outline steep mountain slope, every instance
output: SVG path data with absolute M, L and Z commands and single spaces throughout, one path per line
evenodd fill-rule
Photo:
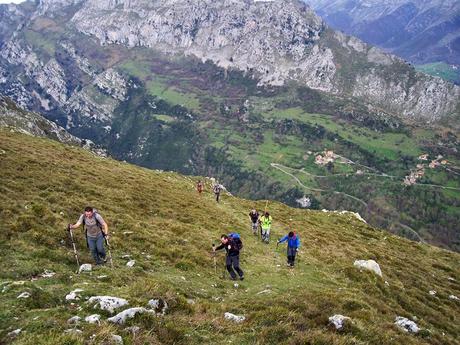
M 356 36 L 369 43 L 383 48 L 416 64 L 424 64 L 436 62 L 442 62 L 460 67 L 460 5 L 458 1 L 452 0 L 410 1 L 406 0 L 390 1 L 349 1 L 341 0 L 335 1 L 313 0 L 304 1 L 311 5 L 325 20 L 328 24 L 349 34 Z
M 4 127 L 11 130 L 39 137 L 43 137 L 53 139 L 63 143 L 81 146 L 93 151 L 101 155 L 106 155 L 103 149 L 99 148 L 92 142 L 88 140 L 82 140 L 68 133 L 64 128 L 36 113 L 26 111 L 20 108 L 8 98 L 0 95 L 0 127 Z
M 273 239 L 293 228 L 300 234 L 303 243 L 297 267 L 292 271 L 284 267 L 284 249 L 262 244 L 250 233 L 247 212 L 254 204 L 261 210 L 267 204 L 263 201 L 255 203 L 225 194 L 217 205 L 210 192 L 210 182 L 206 179 L 206 189 L 199 202 L 194 188 L 196 179 L 166 172 L 152 171 L 92 155 L 86 151 L 48 140 L 0 130 L 0 153 L 1 200 L 0 247 L 2 297 L 0 301 L 0 336 L 3 341 L 16 344 L 97 343 L 113 343 L 112 334 L 119 334 L 126 343 L 179 344 L 237 343 L 318 344 L 455 344 L 460 334 L 458 329 L 460 284 L 459 254 L 405 240 L 368 226 L 353 215 L 293 209 L 271 201 L 267 206 L 274 218 Z M 75 220 L 88 202 L 98 208 L 108 222 L 112 233 L 111 242 L 115 268 L 101 267 L 90 273 L 73 274 L 76 266 L 65 228 L 66 223 Z M 219 267 L 216 274 L 209 250 L 211 244 L 222 232 L 239 231 L 243 237 L 242 265 L 247 278 L 236 287 L 233 282 L 220 279 L 222 256 L 218 258 Z M 125 298 L 130 304 L 115 311 L 145 305 L 151 299 L 159 299 L 160 311 L 166 301 L 165 315 L 140 314 L 123 325 L 116 325 L 106 320 L 114 314 L 93 307 L 88 298 L 97 294 Z M 375 259 L 380 265 L 383 277 L 353 267 L 354 259 Z M 421 329 L 418 334 L 410 334 L 393 325 L 397 315 L 414 319 Z M 327 319 L 334 314 L 342 314 L 351 318 L 342 331 L 335 331 Z M 68 319 L 77 315 L 83 318 L 96 313 L 101 315 L 100 325 L 82 321 L 77 324 L 68 324 Z M 82 262 L 90 262 L 81 232 L 76 231 L 78 251 Z M 240 325 L 224 319 L 224 311 L 247 316 Z M 81 299 L 66 300 L 66 295 L 77 289 Z M 133 268 L 125 266 L 129 258 L 136 261 Z
M 14 19 L 16 23 L 23 22 L 0 47 L 0 91 L 16 100 L 21 106 L 37 111 L 78 137 L 103 145 L 113 157 L 143 166 L 188 174 L 216 176 L 235 194 L 258 199 L 269 198 L 313 208 L 346 209 L 358 212 L 369 222 L 410 238 L 460 250 L 460 235 L 457 224 L 460 214 L 460 149 L 458 137 L 459 109 L 449 112 L 458 100 L 458 88 L 441 80 L 421 75 L 397 58 L 384 54 L 358 40 L 329 30 L 309 9 L 295 1 L 256 2 L 248 1 L 225 1 L 219 2 L 153 1 L 62 1 L 39 1 L 34 10 L 21 12 L 27 17 Z M 324 155 L 331 150 L 333 156 L 317 162 L 315 157 Z M 425 153 L 427 161 L 418 158 Z

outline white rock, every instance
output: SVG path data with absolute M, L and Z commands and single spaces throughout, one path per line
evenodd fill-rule
M 116 344 L 118 344 L 123 345 L 123 341 L 122 337 L 118 335 L 112 334 L 111 339 L 112 337 L 112 341 Z
M 155 314 L 155 311 L 146 309 L 147 308 L 140 307 L 137 307 L 133 308 L 127 309 L 110 318 L 107 319 L 107 321 L 118 324 L 124 324 L 128 318 L 129 319 L 134 318 L 136 314 L 146 313 L 150 313 Z
M 395 320 L 395 323 L 398 327 L 406 332 L 414 333 L 418 333 L 420 330 L 420 329 L 415 322 L 403 317 L 398 316 Z
M 129 304 L 127 300 L 122 298 L 115 297 L 109 296 L 92 296 L 87 302 L 91 304 L 95 303 L 97 304 L 93 307 L 95 308 L 99 307 L 101 310 L 105 310 L 111 313 L 113 313 L 115 309 L 122 307 Z
M 125 328 L 125 331 L 133 333 L 138 333 L 140 331 L 140 327 L 136 326 L 132 326 Z
M 17 299 L 26 299 L 30 297 L 32 295 L 28 292 L 22 292 L 21 294 L 17 296 Z
M 132 256 L 128 254 L 126 254 L 121 256 L 123 257 L 121 258 L 126 259 L 128 259 Z
M 96 277 L 98 278 L 96 279 L 104 279 L 109 277 L 106 275 L 101 275 Z
M 72 324 L 77 324 L 81 321 L 81 317 L 77 316 L 74 316 L 70 318 L 67 321 L 67 323 Z
M 136 261 L 134 260 L 129 260 L 131 261 L 127 262 L 126 266 L 131 267 L 133 267 L 135 265 Z
M 79 293 L 85 291 L 82 289 L 75 289 L 75 290 L 66 295 L 65 299 L 68 300 L 76 300 L 80 299 L 81 295 L 80 297 Z
M 79 269 L 79 273 L 83 272 L 92 271 L 92 265 L 90 264 L 82 264 Z
M 241 315 L 237 315 L 227 312 L 224 314 L 224 318 L 227 320 L 233 321 L 237 323 L 241 323 L 242 322 L 246 319 L 245 316 Z
M 148 306 L 155 310 L 155 312 L 159 312 L 159 310 L 162 303 L 163 305 L 163 307 L 161 309 L 161 315 L 165 315 L 166 312 L 168 308 L 166 301 L 158 299 L 152 299 L 148 301 Z
M 357 260 L 354 262 L 354 266 L 360 269 L 363 269 L 372 271 L 381 277 L 382 277 L 382 273 L 380 268 L 377 262 L 373 260 Z
M 13 337 L 19 335 L 21 333 L 22 329 L 17 329 L 13 331 L 12 331 L 7 334 L 8 336 Z
M 454 295 L 449 295 L 449 299 L 458 301 L 459 299 L 460 301 L 460 298 Z
M 434 290 L 430 290 L 429 293 L 431 296 L 434 296 L 438 293 Z
M 239 287 L 239 284 L 238 283 L 234 283 L 234 287 L 237 288 Z
M 56 273 L 48 270 L 45 270 L 44 273 L 43 272 L 40 276 L 44 278 L 50 278 L 54 276 L 55 274 Z
M 83 333 L 82 331 L 78 329 L 72 328 L 73 329 L 68 329 L 63 332 L 66 333 L 78 335 Z
M 339 314 L 337 314 L 330 317 L 329 316 L 329 320 L 330 324 L 333 324 L 336 329 L 336 330 L 340 330 L 343 328 L 345 321 L 350 320 L 351 320 L 350 318 Z
M 271 292 L 271 290 L 267 289 L 262 291 L 261 291 L 257 293 L 257 295 L 264 294 L 272 293 Z
M 94 315 L 87 316 L 85 319 L 86 322 L 94 324 L 95 323 L 99 323 L 100 321 L 100 315 L 98 314 L 92 314 Z

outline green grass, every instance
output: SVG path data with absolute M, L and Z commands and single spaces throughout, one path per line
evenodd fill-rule
M 379 133 L 363 127 L 359 127 L 345 122 L 341 123 L 330 116 L 319 114 L 310 114 L 306 113 L 300 108 L 289 108 L 284 110 L 275 109 L 266 114 L 265 116 L 283 119 L 294 119 L 314 125 L 320 125 L 330 131 L 338 134 L 343 138 L 356 144 L 370 152 L 374 152 L 378 155 L 390 159 L 396 159 L 402 154 L 413 156 L 417 156 L 422 153 L 415 140 L 402 133 Z
M 174 117 L 167 115 L 153 115 L 155 118 L 161 121 L 168 123 L 174 122 L 175 121 Z
M 175 104 L 181 105 L 189 109 L 194 110 L 198 110 L 200 106 L 199 100 L 195 98 L 192 94 L 179 91 L 174 87 L 165 85 L 160 79 L 155 78 L 153 81 L 148 81 L 146 87 L 150 94 L 158 97 L 170 103 Z
M 175 87 L 170 85 L 171 81 L 168 77 L 152 73 L 151 68 L 148 61 L 147 61 L 141 58 L 134 60 L 127 60 L 117 66 L 127 74 L 138 78 L 142 80 L 146 83 L 146 88 L 151 95 L 156 96 L 170 103 L 174 104 L 181 105 L 191 110 L 200 110 L 200 102 L 196 96 L 193 93 L 182 91 Z
M 265 201 L 247 201 L 224 193 L 218 205 L 213 199 L 210 182 L 207 178 L 205 193 L 199 197 L 195 191 L 196 178 L 144 169 L 120 162 L 99 158 L 86 151 L 47 140 L 8 132 L 0 131 L 1 222 L 0 229 L 1 288 L 6 287 L 0 302 L 0 339 L 17 344 L 66 344 L 107 343 L 111 333 L 122 335 L 125 344 L 338 344 L 455 344 L 460 335 L 458 302 L 448 299 L 448 294 L 460 295 L 460 255 L 434 247 L 413 243 L 368 226 L 352 216 L 293 209 L 276 202 L 269 202 L 268 207 L 274 219 L 273 239 L 294 228 L 300 235 L 303 245 L 296 268 L 290 271 L 284 267 L 285 248 L 262 244 L 250 233 L 247 212 L 253 206 L 262 209 L 268 205 Z M 101 267 L 91 274 L 73 274 L 76 267 L 65 227 L 67 223 L 74 222 L 87 204 L 97 207 L 109 224 L 115 268 Z M 109 315 L 94 309 L 84 299 L 97 294 L 127 298 L 131 307 L 144 306 L 151 297 L 166 300 L 170 308 L 164 317 L 141 315 L 128 322 L 127 326 L 137 325 L 142 329 L 135 335 L 105 321 Z M 242 267 L 247 277 L 236 289 L 232 282 L 220 279 L 223 257 L 219 255 L 217 275 L 208 249 L 220 234 L 229 231 L 239 231 L 243 237 Z M 75 314 L 83 317 L 95 313 L 102 314 L 101 326 L 81 323 L 82 335 L 73 336 L 63 333 L 68 328 L 67 319 Z M 419 318 L 418 324 L 425 330 L 418 335 L 410 335 L 399 330 L 392 324 L 396 315 Z M 382 268 L 384 279 L 352 268 L 354 259 L 375 259 Z M 328 317 L 337 313 L 351 317 L 353 322 L 340 333 L 328 327 Z M 80 231 L 75 231 L 81 262 L 91 262 Z M 223 319 L 225 311 L 246 315 L 247 320 L 238 326 Z M 83 298 L 72 305 L 63 297 L 76 288 L 84 289 Z M 53 278 L 32 279 L 45 269 L 57 272 Z M 125 253 L 137 261 L 132 269 L 125 266 Z M 14 341 L 6 333 L 21 327 L 23 331 Z M 15 298 L 23 291 L 31 292 L 32 298 L 23 300 Z M 428 290 L 437 290 L 436 298 L 429 295 Z M 23 280 L 23 285 L 11 284 Z
M 26 30 L 24 33 L 26 41 L 34 47 L 38 51 L 45 51 L 48 57 L 53 56 L 54 56 L 56 49 L 55 45 L 52 39 L 47 38 L 41 33 L 31 30 Z
M 455 69 L 455 67 L 451 65 L 441 62 L 435 62 L 437 63 L 432 63 L 421 65 L 415 66 L 417 70 L 430 75 L 440 77 L 451 82 L 458 83 L 460 82 L 460 69 Z

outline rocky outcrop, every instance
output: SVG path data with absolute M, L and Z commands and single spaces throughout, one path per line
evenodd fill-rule
M 101 90 L 115 99 L 122 101 L 126 100 L 127 88 L 127 83 L 125 79 L 117 72 L 111 68 L 96 76 L 94 80 L 94 84 Z
M 38 114 L 26 111 L 18 107 L 10 100 L 0 95 L 0 127 L 6 127 L 31 135 L 52 138 L 62 142 L 77 145 L 81 145 L 82 141 L 79 139 L 73 136 L 64 129 L 53 122 L 46 119 L 42 116 Z
M 35 136 L 50 138 L 67 144 L 81 146 L 104 158 L 107 154 L 105 150 L 98 147 L 90 140 L 83 140 L 74 136 L 55 123 L 34 112 L 30 112 L 20 108 L 7 97 L 0 95 L 0 128 L 7 128 L 11 130 Z

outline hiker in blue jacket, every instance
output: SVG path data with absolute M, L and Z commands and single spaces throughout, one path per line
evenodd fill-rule
M 294 265 L 295 257 L 300 246 L 300 238 L 296 233 L 291 231 L 285 236 L 281 238 L 278 242 L 279 245 L 279 243 L 288 242 L 287 249 L 287 260 L 288 266 L 293 267 Z

